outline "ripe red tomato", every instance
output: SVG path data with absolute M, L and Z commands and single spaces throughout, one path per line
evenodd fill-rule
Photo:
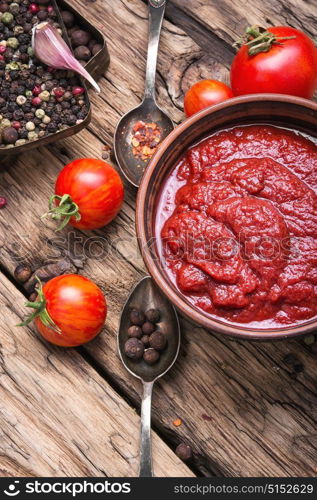
M 184 99 L 184 108 L 185 112 L 188 117 L 196 113 L 201 110 L 230 98 L 233 97 L 232 90 L 225 84 L 216 80 L 201 80 L 194 84 L 187 92 Z
M 266 29 L 269 35 L 263 37 L 263 32 L 257 31 L 250 45 L 243 44 L 234 58 L 231 68 L 231 85 L 234 95 L 239 95 L 259 93 L 277 93 L 293 95 L 308 98 L 312 97 L 317 87 L 317 50 L 312 40 L 302 32 L 290 27 L 279 26 Z M 262 37 L 262 41 L 253 41 L 258 33 Z M 265 51 L 257 52 L 261 46 L 255 47 L 258 43 L 262 43 L 262 47 Z M 255 55 L 250 55 L 249 52 L 253 45 Z M 290 39 L 282 39 L 278 37 L 293 37 Z
M 44 287 L 40 287 L 37 301 L 33 303 L 42 306 L 34 320 L 38 330 L 43 337 L 50 342 L 60 346 L 71 347 L 80 345 L 93 339 L 101 330 L 104 324 L 107 313 L 106 299 L 98 286 L 88 279 L 82 276 L 69 274 L 56 277 L 47 282 Z M 24 324 L 27 324 L 34 318 L 30 317 Z
M 114 168 L 102 160 L 94 159 L 80 159 L 72 162 L 64 167 L 58 176 L 55 188 L 55 195 L 50 200 L 50 209 L 48 213 L 56 220 L 63 220 L 59 229 L 63 228 L 68 222 L 74 227 L 79 229 L 90 230 L 100 228 L 110 223 L 120 210 L 124 195 L 124 188 L 120 177 Z

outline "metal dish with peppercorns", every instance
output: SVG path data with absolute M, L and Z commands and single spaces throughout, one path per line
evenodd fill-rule
M 56 70 L 48 67 L 36 59 L 33 53 L 31 41 L 33 26 L 40 22 L 47 21 L 51 22 L 67 40 L 66 31 L 57 7 L 55 0 L 38 0 L 34 2 L 27 0 L 1 0 L 0 7 L 0 155 L 13 153 L 42 145 L 49 142 L 72 135 L 88 125 L 90 118 L 90 104 L 85 85 L 80 77 L 74 73 L 66 70 Z

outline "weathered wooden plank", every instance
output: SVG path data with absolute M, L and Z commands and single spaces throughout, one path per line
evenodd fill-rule
M 297 341 L 272 344 L 237 343 L 211 335 L 183 321 L 184 340 L 181 357 L 173 372 L 160 383 L 154 397 L 154 423 L 175 444 L 185 438 L 195 449 L 195 463 L 203 473 L 215 472 L 221 475 L 312 475 L 316 464 L 316 393 L 315 378 L 316 346 L 309 348 Z M 85 130 L 76 137 L 37 152 L 31 158 L 22 157 L 0 176 L 0 183 L 9 198 L 9 205 L 0 215 L 0 232 L 2 236 L 1 263 L 12 273 L 19 257 L 28 252 L 27 261 L 32 263 L 34 270 L 51 262 L 61 262 L 58 252 L 62 247 L 64 262 L 74 269 L 89 276 L 101 285 L 109 300 L 109 313 L 105 333 L 86 348 L 108 376 L 112 375 L 117 386 L 137 405 L 139 385 L 126 374 L 117 358 L 115 338 L 120 310 L 128 291 L 143 272 L 142 261 L 135 251 L 136 247 L 134 228 L 134 190 L 127 189 L 126 203 L 115 223 L 103 230 L 85 235 L 79 232 L 74 233 L 83 239 L 74 248 L 72 230 L 67 230 L 63 233 L 68 239 L 58 241 L 52 230 L 38 223 L 37 215 L 43 212 L 56 175 L 62 164 L 78 156 L 101 156 L 102 142 Z M 111 44 L 112 63 L 106 78 L 102 82 L 104 104 L 102 108 L 94 95 L 95 117 L 91 131 L 109 141 L 118 116 L 138 102 L 144 74 L 146 27 L 146 7 L 139 1 L 120 1 L 120 9 L 114 9 L 113 3 L 98 1 L 93 4 L 92 18 L 97 16 Z M 176 72 L 184 57 L 165 30 L 168 24 L 172 33 L 175 28 L 169 23 L 164 24 L 161 56 L 166 61 L 174 60 L 174 66 L 167 66 L 160 60 L 160 73 L 175 70 L 175 75 L 169 83 L 169 96 L 163 103 L 167 110 L 181 101 L 182 71 Z M 132 60 L 133 49 L 115 41 L 119 34 L 109 31 L 119 15 L 124 41 L 133 40 L 132 48 L 138 46 L 139 61 Z M 292 352 L 304 365 L 304 371 L 295 377 L 294 367 L 284 363 L 284 356 Z M 202 57 L 189 68 L 208 73 L 208 64 L 215 64 L 211 55 L 207 60 Z M 97 236 L 104 253 L 98 258 L 89 244 L 89 238 Z M 172 422 L 177 415 L 185 421 L 178 429 L 174 428 Z M 164 96 L 163 79 L 158 81 L 159 94 Z M 188 51 L 194 49 L 202 54 L 194 43 L 187 42 Z M 27 219 L 18 217 L 18 208 L 28 214 Z M 130 84 L 139 89 L 139 94 L 129 92 Z M 82 1 L 78 3 L 82 10 L 85 5 Z M 166 56 L 162 54 L 166 42 Z
M 138 474 L 138 434 L 139 418 L 133 410 L 109 385 L 75 350 L 56 349 L 41 342 L 30 328 L 19 329 L 16 325 L 23 315 L 23 295 L 0 273 L 0 311 L 2 320 L 0 326 L 0 411 L 1 419 L 0 442 L 0 475 L 45 476 L 132 476 Z M 191 472 L 154 433 L 154 466 L 157 476 L 192 476 Z
M 316 421 L 316 345 L 311 349 L 296 341 L 271 344 L 257 344 L 231 342 L 220 337 L 211 337 L 207 332 L 183 322 L 184 337 L 181 357 L 172 373 L 158 385 L 154 400 L 154 422 L 175 444 L 183 439 L 191 443 L 196 453 L 196 464 L 202 471 L 228 475 L 311 475 L 315 466 L 316 442 L 314 437 Z M 93 234 L 99 236 L 99 243 L 106 253 L 100 259 L 88 257 L 80 271 L 93 279 L 102 287 L 109 299 L 109 313 L 105 333 L 86 347 L 107 374 L 112 374 L 115 383 L 138 405 L 140 386 L 124 371 L 116 354 L 116 334 L 121 306 L 134 282 L 140 277 L 143 268 L 141 259 L 134 259 L 133 252 L 124 260 L 119 253 L 113 251 L 113 247 L 121 237 L 120 247 L 135 248 L 132 210 L 128 207 L 117 220 L 107 229 L 86 235 L 77 233 L 83 240 L 77 244 L 77 259 L 82 260 L 83 246 Z M 46 180 L 40 189 L 38 177 L 43 181 L 44 175 L 36 173 L 35 167 L 42 157 L 39 151 L 34 156 L 27 171 L 22 160 L 5 175 L 6 189 L 10 195 L 10 190 L 20 182 L 23 187 L 23 193 L 14 192 L 14 196 L 10 196 L 6 219 L 11 234 L 9 242 L 4 242 L 2 260 L 12 273 L 14 266 L 9 260 L 11 251 L 7 244 L 21 241 L 19 235 L 25 229 L 23 221 L 12 221 L 18 207 L 30 213 L 27 230 L 32 236 L 30 240 L 23 241 L 23 247 L 34 253 L 34 248 L 39 248 L 31 260 L 44 265 L 47 257 L 45 239 L 54 237 L 50 228 L 36 227 L 36 216 L 41 211 L 39 207 L 49 193 L 49 187 Z M 86 131 L 79 136 L 67 141 L 68 155 L 96 154 L 99 145 L 98 141 Z M 293 380 L 294 368 L 284 363 L 283 359 L 290 353 L 295 354 L 306 369 Z M 60 154 L 56 148 L 55 157 L 47 155 L 50 166 L 47 172 L 48 178 L 53 177 L 60 166 L 56 158 Z M 32 192 L 41 190 L 41 202 L 29 203 Z M 178 415 L 184 420 L 184 425 L 175 430 L 172 423 Z
M 216 0 L 211 0 L 207 2 L 204 0 L 170 0 L 168 10 L 172 15 L 174 6 L 181 10 L 183 13 L 192 17 L 201 24 L 211 30 L 213 34 L 217 35 L 219 39 L 231 44 L 244 33 L 247 26 L 256 24 L 261 26 L 284 25 L 289 25 L 301 29 L 309 35 L 315 38 L 317 31 L 316 19 L 317 15 L 317 5 L 315 1 L 293 0 L 282 1 L 276 0 L 260 0 L 250 2 L 249 0 L 224 0 L 220 2 Z

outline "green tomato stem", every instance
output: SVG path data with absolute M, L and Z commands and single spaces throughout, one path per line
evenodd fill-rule
M 38 296 L 38 300 L 34 302 L 26 301 L 25 306 L 35 310 L 32 312 L 26 320 L 18 324 L 17 326 L 26 326 L 28 325 L 37 318 L 39 318 L 43 324 L 45 326 L 52 329 L 57 333 L 61 334 L 61 331 L 50 316 L 48 312 L 46 307 L 47 303 L 44 295 L 42 283 L 38 277 L 35 277 L 39 284 L 39 286 L 36 290 Z
M 75 217 L 76 221 L 79 221 L 81 218 L 78 205 L 73 201 L 70 195 L 66 194 L 62 196 L 57 195 L 53 195 L 49 200 L 49 211 L 40 218 L 44 218 L 50 216 L 53 220 L 62 221 L 62 222 L 55 231 L 57 232 L 65 228 L 70 221 L 71 217 Z M 55 200 L 59 200 L 59 204 L 56 207 Z
M 257 26 L 252 26 L 247 28 L 244 37 L 233 44 L 234 47 L 239 48 L 243 45 L 246 45 L 248 48 L 248 54 L 252 56 L 262 52 L 267 52 L 271 49 L 273 45 L 282 45 L 284 41 L 296 38 L 296 36 L 291 36 L 279 37 L 261 27 Z

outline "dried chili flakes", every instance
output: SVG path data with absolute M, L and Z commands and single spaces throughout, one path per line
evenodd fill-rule
M 131 142 L 133 155 L 141 160 L 145 161 L 151 158 L 154 154 L 162 138 L 162 130 L 157 123 L 153 122 L 148 122 L 138 121 L 134 126 L 132 130 L 132 137 Z

